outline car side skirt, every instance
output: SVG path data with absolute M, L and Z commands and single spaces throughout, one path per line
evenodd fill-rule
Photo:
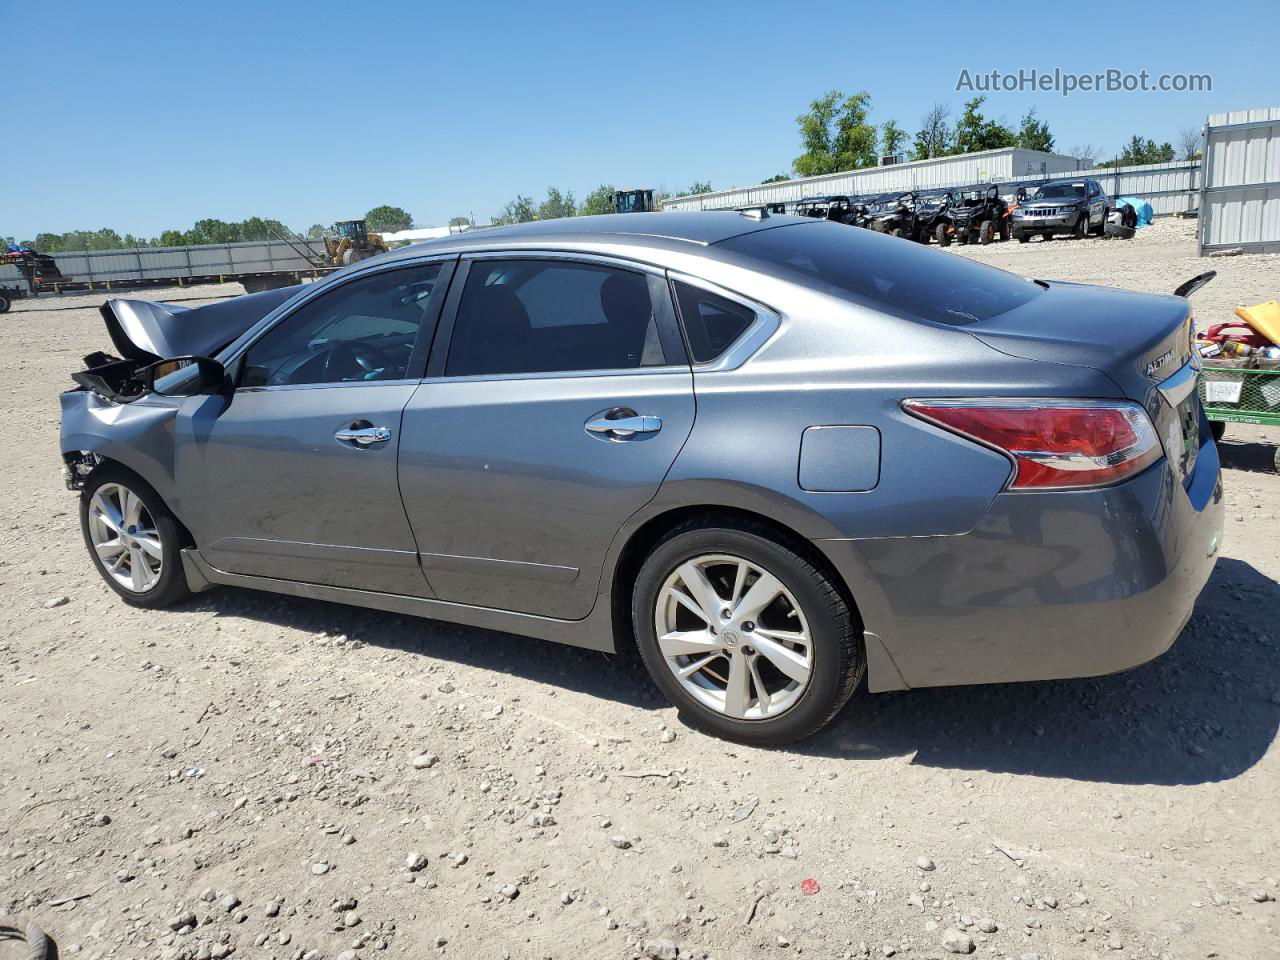
M 193 547 L 181 552 L 186 579 L 191 590 L 197 592 L 219 585 L 232 586 L 337 603 L 516 634 L 604 652 L 615 652 L 610 602 L 605 596 L 598 598 L 591 614 L 581 620 L 566 620 L 418 597 L 231 573 L 215 568 Z

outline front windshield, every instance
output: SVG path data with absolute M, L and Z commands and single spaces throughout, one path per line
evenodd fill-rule
M 1085 183 L 1060 183 L 1043 186 L 1034 195 L 1033 199 L 1053 199 L 1076 198 L 1084 197 L 1086 193 Z

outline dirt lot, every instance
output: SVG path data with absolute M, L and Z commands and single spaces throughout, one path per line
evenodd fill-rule
M 718 742 L 685 728 L 653 691 L 637 660 L 348 608 L 224 588 L 163 614 L 132 611 L 106 590 L 83 553 L 74 500 L 58 478 L 57 397 L 82 354 L 107 346 L 93 298 L 23 304 L 0 320 L 0 438 L 7 503 L 0 540 L 0 683 L 0 910 L 48 929 L 66 956 L 200 958 L 464 957 L 469 958 L 789 957 L 948 957 L 945 939 L 987 958 L 1280 957 L 1280 749 L 1280 587 L 1280 481 L 1270 467 L 1277 432 L 1232 428 L 1223 447 L 1229 520 L 1223 557 L 1186 631 L 1165 657 L 1124 675 L 1089 680 L 858 696 L 827 732 L 795 749 L 771 753 Z M 1231 306 L 1280 296 L 1280 256 L 1196 260 L 1190 225 L 1167 220 L 1130 241 L 1040 241 L 961 251 L 1025 274 L 1162 291 L 1210 266 L 1221 276 L 1194 299 L 1201 323 L 1228 318 Z

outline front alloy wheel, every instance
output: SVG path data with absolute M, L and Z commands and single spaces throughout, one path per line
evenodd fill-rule
M 165 607 L 190 596 L 179 554 L 188 539 L 180 524 L 153 488 L 135 474 L 115 464 L 103 464 L 91 474 L 81 492 L 80 517 L 85 542 L 94 563 L 108 585 L 131 605 L 150 608 Z
M 632 622 L 640 654 L 653 679 L 688 722 L 718 736 L 760 746 L 776 746 L 804 738 L 824 727 L 847 701 L 866 669 L 861 626 L 833 572 L 810 546 L 760 522 L 733 518 L 717 523 L 714 515 L 691 521 L 669 532 L 652 550 L 639 570 L 632 596 Z
M 90 498 L 88 509 L 88 535 L 105 573 L 121 586 L 135 593 L 145 593 L 157 585 L 164 567 L 164 551 L 154 519 L 141 497 L 120 483 L 103 483 Z

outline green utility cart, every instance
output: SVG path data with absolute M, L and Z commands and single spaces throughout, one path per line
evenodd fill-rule
M 1265 425 L 1280 426 L 1280 364 L 1273 361 L 1275 368 L 1249 366 L 1250 360 L 1204 360 L 1199 380 L 1200 397 L 1207 417 L 1211 423 L 1215 439 L 1221 439 L 1229 422 Z M 1276 470 L 1280 473 L 1280 446 L 1275 453 Z

